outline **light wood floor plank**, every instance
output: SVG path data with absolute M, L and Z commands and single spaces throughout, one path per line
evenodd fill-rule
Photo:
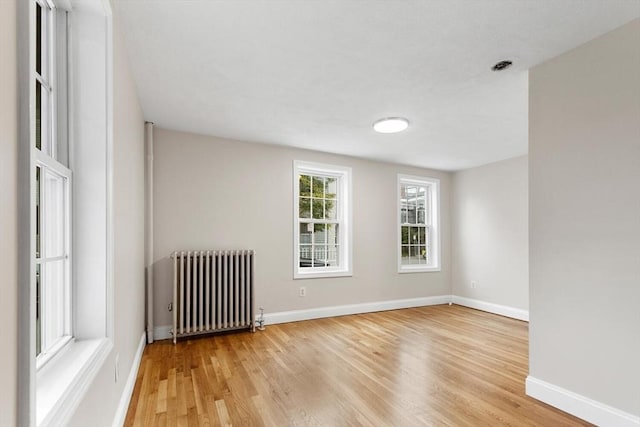
M 589 426 L 585 422 L 526 396 L 524 384 L 528 369 L 528 323 L 458 306 L 444 305 L 322 319 L 270 326 L 263 332 L 229 334 L 180 342 L 175 346 L 168 340 L 155 343 L 145 349 L 125 426 L 372 426 Z

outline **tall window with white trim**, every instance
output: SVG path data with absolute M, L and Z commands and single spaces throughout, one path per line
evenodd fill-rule
M 58 120 L 66 115 L 59 110 L 63 107 L 58 99 L 59 91 L 56 82 L 64 80 L 59 74 L 61 68 L 57 66 L 57 61 L 66 55 L 58 53 L 56 35 L 56 12 L 54 4 L 46 0 L 36 0 L 35 27 L 36 57 L 34 62 L 35 108 L 35 147 L 33 157 L 35 219 L 36 329 L 36 360 L 39 367 L 71 339 L 71 282 L 70 257 L 71 235 L 71 189 L 72 173 L 66 163 L 67 142 L 57 137 L 66 125 Z
M 434 178 L 416 177 L 398 174 L 398 269 L 400 273 L 411 272 L 440 271 L 439 209 L 439 180 Z
M 294 165 L 294 278 L 329 277 L 351 275 L 351 168 L 297 161 Z

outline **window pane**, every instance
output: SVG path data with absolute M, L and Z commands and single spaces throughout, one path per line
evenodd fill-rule
M 330 244 L 328 245 L 327 246 L 327 258 L 326 262 L 327 266 L 337 266 L 339 257 L 338 246 L 337 244 Z
M 414 264 L 420 264 L 422 263 L 421 248 L 420 246 L 411 246 L 410 249 L 411 263 Z
M 42 31 L 42 7 L 36 2 L 36 69 L 37 73 L 42 74 L 42 36 L 43 32 Z
M 300 229 L 299 242 L 301 245 L 304 244 L 311 244 L 312 240 L 313 224 L 309 223 L 300 223 Z
M 415 207 L 416 203 L 417 191 L 417 187 L 413 186 L 407 186 L 407 194 L 408 204 Z
M 310 245 L 300 245 L 299 250 L 299 266 L 302 267 L 312 267 L 312 258 L 311 254 L 312 250 L 312 246 Z
M 401 264 L 403 264 L 404 265 L 409 264 L 409 247 L 407 246 L 402 246 L 401 249 Z
M 418 206 L 422 206 L 423 207 L 425 206 L 426 194 L 426 187 L 422 186 L 417 188 L 417 202 Z
M 411 224 L 416 224 L 417 222 L 416 207 L 410 205 L 408 208 L 408 220 L 407 222 Z
M 41 120 L 42 112 L 41 87 L 40 82 L 36 81 L 35 98 L 35 141 L 37 150 L 42 148 Z
M 338 233 L 339 225 L 337 224 L 327 224 L 326 227 L 327 243 L 330 245 L 337 245 L 339 242 L 339 237 Z
M 310 195 L 310 189 L 311 177 L 308 175 L 300 175 L 299 180 L 299 188 L 300 196 L 305 196 L 309 197 Z
M 409 244 L 417 244 L 419 243 L 418 236 L 419 235 L 418 228 L 416 227 L 410 227 L 409 242 Z
M 310 199 L 305 197 L 301 197 L 299 201 L 299 217 L 302 218 L 310 218 L 310 209 L 311 203 Z
M 40 354 L 42 350 L 42 335 L 41 331 L 42 327 L 42 320 L 41 281 L 41 265 L 37 263 L 36 268 L 36 357 Z
M 42 213 L 44 237 L 44 253 L 45 257 L 56 257 L 65 255 L 65 216 L 66 212 L 65 203 L 65 178 L 62 177 L 44 168 L 44 209 Z
M 312 218 L 317 219 L 324 219 L 324 199 L 314 199 L 316 198 L 312 199 Z
M 325 219 L 333 220 L 337 218 L 337 208 L 338 200 L 334 199 L 325 199 L 324 204 L 325 202 Z
M 56 341 L 64 335 L 65 301 L 65 259 L 60 261 L 50 262 L 42 265 L 43 278 L 41 283 L 42 307 L 42 335 L 43 341 L 42 350 L 46 352 Z
M 327 249 L 326 245 L 314 245 L 313 250 L 313 266 L 316 267 L 324 267 L 327 265 L 326 262 L 326 253 Z
M 36 140 L 36 147 L 47 154 L 51 154 L 50 151 L 50 132 L 51 128 L 50 117 L 51 111 L 49 101 L 49 91 L 36 80 L 36 106 L 35 110 L 36 120 L 36 128 L 35 132 Z
M 324 198 L 324 190 L 325 182 L 324 184 L 325 179 L 321 177 L 317 177 L 313 176 L 312 179 L 312 196 L 315 198 Z
M 406 202 L 407 201 L 402 201 L 401 204 L 401 219 L 400 217 L 401 224 L 405 224 L 408 223 L 408 206 Z
M 332 199 L 337 197 L 338 179 L 336 178 L 326 178 L 325 187 L 325 197 L 328 199 Z
M 425 244 L 426 242 L 426 228 L 424 227 L 420 227 L 419 230 L 419 240 L 418 240 L 420 244 Z
M 401 244 L 403 244 L 404 245 L 409 244 L 409 227 L 407 226 L 402 226 L 401 229 Z
M 325 224 L 315 224 L 314 226 L 313 243 L 316 244 L 322 244 L 326 243 L 326 239 Z
M 38 165 L 36 168 L 36 258 L 41 258 L 41 169 Z

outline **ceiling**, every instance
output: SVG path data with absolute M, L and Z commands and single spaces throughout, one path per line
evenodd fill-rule
M 454 0 L 394 1 L 368 0 L 281 1 L 275 0 L 172 1 L 118 0 L 116 6 L 145 118 L 160 127 L 253 142 L 285 145 L 444 170 L 460 170 L 527 153 L 527 121 L 528 69 L 624 24 L 640 15 L 640 0 Z M 404 116 L 412 123 L 407 131 L 399 134 L 375 134 L 371 123 L 387 116 Z M 490 66 L 502 59 L 511 59 L 515 64 L 508 70 L 493 73 Z

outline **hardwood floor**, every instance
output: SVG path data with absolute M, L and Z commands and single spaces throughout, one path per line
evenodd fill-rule
M 443 305 L 323 319 L 269 326 L 263 331 L 194 339 L 173 345 L 170 341 L 156 342 L 145 349 L 125 426 L 225 426 L 440 426 L 573 426 L 589 424 L 526 396 L 523 390 L 528 367 L 528 323 L 457 306 Z

